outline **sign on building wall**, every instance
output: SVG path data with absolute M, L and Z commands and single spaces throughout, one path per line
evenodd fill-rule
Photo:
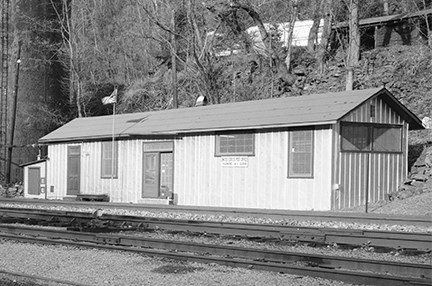
M 249 163 L 249 158 L 247 157 L 222 157 L 221 160 L 221 166 L 224 167 L 248 167 Z
M 169 151 L 173 151 L 174 145 L 175 144 L 171 141 L 163 141 L 159 142 L 144 142 L 143 151 L 146 152 L 158 152 Z

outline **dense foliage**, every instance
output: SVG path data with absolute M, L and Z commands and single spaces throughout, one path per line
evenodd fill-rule
M 112 110 L 100 104 L 100 99 L 110 94 L 115 87 L 119 88 L 118 112 L 130 112 L 173 108 L 173 97 L 178 97 L 178 107 L 192 106 L 199 95 L 205 95 L 212 104 L 282 96 L 295 96 L 307 93 L 344 89 L 344 76 L 346 64 L 346 51 L 341 48 L 331 53 L 327 44 L 322 52 L 319 45 L 314 45 L 313 33 L 310 47 L 291 47 L 280 43 L 281 32 L 274 28 L 261 29 L 266 24 L 290 23 L 294 20 L 320 19 L 328 16 L 332 23 L 348 20 L 350 3 L 358 0 L 230 0 L 184 1 L 168 0 L 50 0 L 52 16 L 50 21 L 44 20 L 43 26 L 59 37 L 56 44 L 48 48 L 62 63 L 64 72 L 63 91 L 68 97 L 68 117 L 102 115 Z M 414 49 L 402 47 L 372 50 L 363 54 L 360 63 L 355 72 L 355 88 L 364 88 L 385 85 L 390 89 L 419 116 L 431 116 L 431 49 L 425 45 Z M 359 2 L 359 18 L 364 18 L 384 15 L 386 7 L 390 14 L 419 10 L 430 7 L 431 1 L 427 0 L 367 0 Z M 257 49 L 246 29 L 257 25 L 262 41 L 262 49 Z M 55 112 L 51 112 L 53 118 L 59 115 Z

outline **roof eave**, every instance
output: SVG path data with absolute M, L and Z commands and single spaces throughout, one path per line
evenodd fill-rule
M 50 138 L 46 139 L 42 138 L 37 141 L 41 144 L 48 144 L 52 143 L 54 144 L 66 142 L 70 143 L 71 142 L 91 141 L 96 140 L 100 140 L 109 139 L 113 137 L 113 135 L 101 135 L 99 136 L 83 136 L 71 137 L 63 138 L 65 137 L 59 138 L 54 138 L 50 139 Z M 123 138 L 131 136 L 128 134 L 114 134 L 115 139 L 116 138 Z

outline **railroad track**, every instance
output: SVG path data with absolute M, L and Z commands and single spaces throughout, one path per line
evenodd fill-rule
M 432 265 L 401 263 L 362 259 L 356 259 L 345 257 L 274 251 L 259 249 L 186 242 L 168 240 L 150 239 L 142 237 L 112 234 L 77 232 L 2 224 L 0 228 L 0 238 L 5 239 L 47 244 L 60 244 L 81 247 L 86 247 L 133 252 L 153 256 L 161 256 L 174 259 L 192 261 L 203 263 L 214 263 L 238 267 L 252 268 L 261 270 L 274 271 L 298 275 L 318 277 L 343 281 L 350 283 L 374 285 L 431 285 Z
M 225 215 L 227 216 L 234 215 L 237 217 L 253 217 L 279 219 L 305 220 L 334 221 L 344 222 L 367 223 L 397 225 L 407 225 L 430 226 L 432 222 L 431 218 L 420 216 L 400 216 L 382 214 L 360 213 L 335 212 L 321 211 L 301 211 L 279 210 L 248 209 L 242 208 L 229 208 L 184 206 L 170 205 L 142 205 L 122 203 L 92 202 L 55 200 L 36 200 L 9 198 L 0 198 L 0 203 L 27 204 L 45 206 L 66 206 L 89 208 L 100 208 L 104 209 L 115 208 L 119 208 L 127 210 L 141 210 L 158 212 L 162 211 L 171 212 L 177 212 L 203 214 Z
M 318 244 L 339 245 L 354 247 L 364 246 L 378 248 L 423 251 L 429 252 L 432 248 L 432 234 L 428 233 L 395 232 L 383 231 L 309 227 L 287 226 L 263 224 L 247 224 L 188 220 L 180 220 L 104 214 L 95 219 L 92 213 L 28 209 L 0 208 L 0 223 L 24 223 L 60 226 L 67 226 L 72 230 L 107 231 L 136 229 L 147 230 L 163 230 L 171 232 L 179 232 L 237 236 L 266 240 L 283 240 Z
M 57 279 L 51 278 L 35 275 L 30 275 L 22 273 L 0 270 L 0 274 L 3 274 L 9 277 L 14 277 L 14 281 L 14 285 L 18 285 L 19 282 L 15 280 L 15 278 L 22 278 L 29 279 L 35 281 L 40 281 L 44 283 L 49 283 L 49 285 L 52 285 L 52 283 L 61 284 L 61 285 L 78 286 L 90 286 L 90 285 L 61 279 Z M 25 285 L 29 285 L 31 284 L 27 284 Z

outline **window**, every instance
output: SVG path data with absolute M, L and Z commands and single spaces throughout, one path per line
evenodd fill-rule
M 252 156 L 254 155 L 254 133 L 225 133 L 216 135 L 216 156 L 231 156 L 235 155 Z
M 341 132 L 342 134 L 342 149 L 346 151 L 368 151 L 371 149 L 371 145 L 369 133 L 369 126 L 349 125 L 344 125 Z
M 289 156 L 288 177 L 313 177 L 313 155 L 314 145 L 313 138 L 314 130 L 295 130 L 289 132 Z
M 102 162 L 101 167 L 101 177 L 104 178 L 117 178 L 118 172 L 117 173 L 118 165 L 118 146 L 117 142 L 114 142 L 114 148 L 113 147 L 113 142 L 112 141 L 108 141 L 106 142 L 102 142 L 102 154 L 101 158 Z M 113 152 L 113 148 L 114 150 L 114 156 L 112 156 Z
M 361 124 L 343 123 L 341 126 L 341 138 L 342 136 L 341 147 L 342 151 L 365 152 L 402 152 L 402 127 L 398 126 L 381 124 Z
M 373 127 L 373 151 L 380 152 L 402 152 L 401 127 Z

